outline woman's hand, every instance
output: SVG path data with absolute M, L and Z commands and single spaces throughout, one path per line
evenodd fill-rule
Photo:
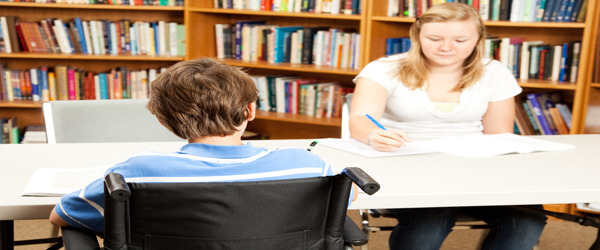
M 389 152 L 394 151 L 405 145 L 405 141 L 406 142 L 410 141 L 407 134 L 403 131 L 395 129 L 386 130 L 380 129 L 375 129 L 368 135 L 367 140 L 368 144 L 375 149 L 379 151 Z

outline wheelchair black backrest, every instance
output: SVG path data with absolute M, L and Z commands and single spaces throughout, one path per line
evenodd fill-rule
M 342 233 L 351 185 L 351 181 L 344 175 L 286 180 L 250 182 L 190 183 L 128 183 L 130 197 L 122 202 L 111 198 L 105 186 L 105 250 L 135 249 L 301 249 L 343 249 L 343 240 Z

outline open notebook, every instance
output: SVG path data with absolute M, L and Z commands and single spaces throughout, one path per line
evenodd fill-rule
M 488 135 L 478 134 L 447 137 L 439 139 L 419 141 L 412 143 L 414 144 L 440 151 L 440 152 L 468 158 L 483 157 L 500 155 L 514 153 L 529 153 L 539 151 L 553 151 L 570 149 L 574 149 L 575 146 L 567 144 L 552 142 L 525 136 L 521 136 L 508 133 L 503 134 Z
M 66 169 L 54 168 L 41 168 L 36 170 L 21 194 L 23 196 L 55 196 L 59 197 L 80 189 L 84 187 L 95 180 L 103 177 L 108 168 L 112 167 L 112 165 L 108 165 L 104 166 L 101 166 L 86 168 Z

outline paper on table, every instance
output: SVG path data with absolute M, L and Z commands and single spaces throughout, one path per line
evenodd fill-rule
M 479 134 L 447 137 L 439 139 L 420 141 L 414 142 L 414 144 L 438 150 L 440 152 L 468 158 L 493 156 L 512 153 L 529 153 L 539 151 L 553 151 L 571 149 L 576 148 L 572 145 L 553 142 L 516 135 L 508 133 L 502 134 L 489 135 Z
M 59 197 L 80 189 L 97 179 L 102 178 L 108 168 L 112 167 L 112 165 L 105 165 L 107 166 L 102 166 L 86 168 L 70 169 L 48 168 L 41 168 L 36 170 L 21 194 L 23 196 L 52 196 Z
M 400 149 L 390 152 L 384 152 L 378 151 L 374 149 L 370 146 L 354 139 L 323 139 L 319 141 L 319 145 L 320 144 L 340 150 L 359 155 L 366 157 L 384 157 L 406 155 L 434 153 L 438 151 L 423 146 L 417 145 L 413 143 L 406 143 L 406 146 L 400 148 Z

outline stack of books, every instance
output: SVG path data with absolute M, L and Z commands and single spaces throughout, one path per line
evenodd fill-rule
M 21 144 L 42 143 L 47 143 L 46 133 L 44 125 L 30 125 L 25 127 L 25 130 L 23 138 L 21 142 Z

